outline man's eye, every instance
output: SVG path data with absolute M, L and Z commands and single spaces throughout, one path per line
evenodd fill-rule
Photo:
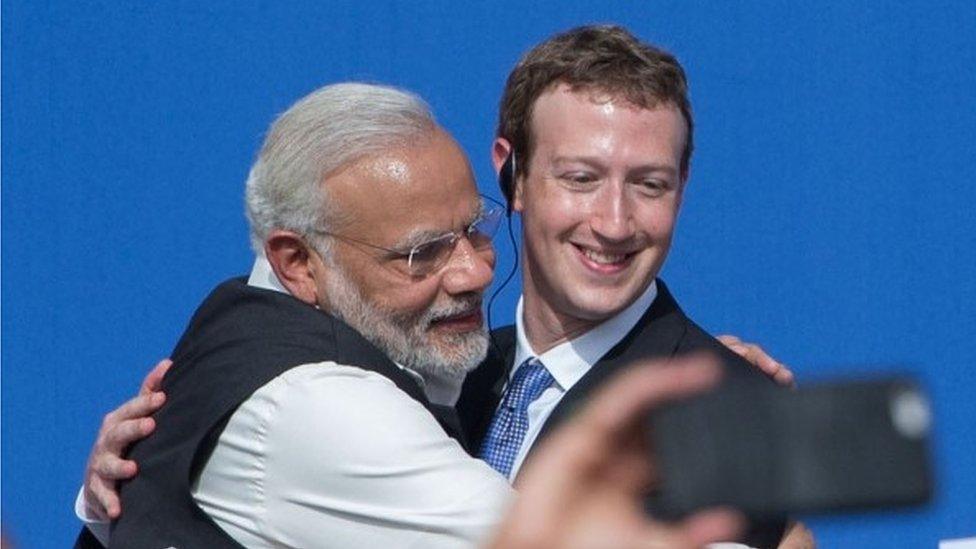
M 644 193 L 651 196 L 661 196 L 671 187 L 668 181 L 657 179 L 648 179 L 646 180 L 639 180 L 638 185 L 639 189 Z
M 439 241 L 434 241 L 417 246 L 413 249 L 412 256 L 413 262 L 430 262 L 436 260 L 440 250 L 443 246 L 443 243 Z
M 389 261 L 404 262 L 409 262 L 411 257 L 411 252 L 391 252 L 385 255 L 385 259 Z
M 562 175 L 562 179 L 574 185 L 586 185 L 595 181 L 596 181 L 596 177 L 591 174 L 583 172 L 573 172 Z

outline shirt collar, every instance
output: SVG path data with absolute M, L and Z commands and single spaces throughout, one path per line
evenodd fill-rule
M 656 280 L 652 280 L 647 289 L 630 305 L 612 317 L 574 339 L 564 342 L 537 356 L 563 391 L 567 391 L 595 364 L 627 334 L 635 327 L 646 310 L 650 307 L 657 295 Z M 536 356 L 526 337 L 523 321 L 523 298 L 519 299 L 516 312 L 516 351 L 514 365 L 518 366 L 531 357 Z M 509 374 L 513 375 L 516 367 Z
M 459 398 L 465 375 L 463 374 L 455 378 L 444 376 L 429 376 L 425 377 L 419 373 L 394 362 L 400 368 L 418 382 L 430 403 L 453 407 Z M 280 282 L 264 254 L 259 254 L 256 258 L 249 277 L 247 283 L 250 286 L 283 293 L 290 293 Z
M 271 267 L 270 263 L 263 254 L 259 254 L 256 258 L 249 277 L 247 283 L 250 286 L 283 293 L 289 293 L 287 289 L 283 286 Z

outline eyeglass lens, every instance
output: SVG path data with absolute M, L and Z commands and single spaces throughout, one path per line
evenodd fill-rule
M 416 276 L 427 274 L 440 267 L 450 256 L 460 236 L 455 233 L 448 233 L 438 238 L 414 247 L 409 257 L 409 268 L 412 274 Z M 475 249 L 480 250 L 490 247 L 492 238 L 498 227 L 501 216 L 501 208 L 491 208 L 485 212 L 483 216 L 469 226 L 465 232 L 466 237 Z

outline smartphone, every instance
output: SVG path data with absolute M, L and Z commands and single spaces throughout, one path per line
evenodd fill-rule
M 735 507 L 753 518 L 916 505 L 928 502 L 933 490 L 929 446 L 932 416 L 928 398 L 917 383 L 906 377 L 833 382 L 791 390 L 751 384 L 733 384 L 653 412 L 648 423 L 653 456 L 661 478 L 654 508 L 675 518 L 699 509 L 720 505 Z

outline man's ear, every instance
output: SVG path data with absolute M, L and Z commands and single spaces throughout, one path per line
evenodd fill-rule
M 510 142 L 506 138 L 498 137 L 493 143 L 491 154 L 492 161 L 497 177 L 509 155 L 513 150 Z M 522 186 L 520 182 L 520 178 L 515 177 L 513 194 L 511 208 L 514 211 L 522 211 Z M 515 162 L 521 162 L 525 159 L 517 158 Z
M 305 240 L 295 232 L 276 229 L 266 238 L 264 247 L 266 256 L 275 274 L 281 283 L 291 295 L 311 305 L 317 305 L 317 299 L 318 289 L 313 274 L 317 271 L 321 272 L 321 267 L 315 263 L 321 263 L 321 259 L 309 247 Z
M 499 137 L 493 142 L 491 156 L 492 162 L 497 176 L 512 149 L 511 144 L 504 138 Z

